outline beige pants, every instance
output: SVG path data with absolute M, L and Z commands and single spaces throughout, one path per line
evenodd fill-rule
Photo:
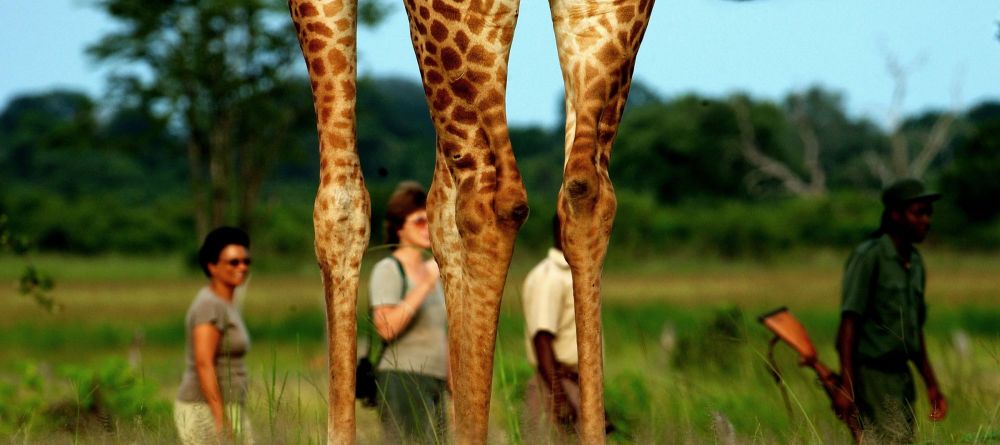
M 219 436 L 215 428 L 215 420 L 207 403 L 187 402 L 175 400 L 174 411 L 174 419 L 182 445 L 213 445 L 233 443 L 250 445 L 254 444 L 252 431 L 242 404 L 234 403 L 225 405 L 226 418 L 230 421 L 234 437 L 230 440 Z

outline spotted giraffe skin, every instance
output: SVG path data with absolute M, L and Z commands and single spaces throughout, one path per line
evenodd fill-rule
M 582 444 L 604 443 L 605 435 L 603 396 L 603 365 L 600 308 L 601 274 L 616 208 L 616 198 L 608 172 L 612 146 L 628 95 L 636 57 L 653 7 L 653 0 L 549 0 L 566 92 L 565 163 L 557 210 L 561 223 L 561 241 L 573 278 L 581 395 L 579 435 Z
M 319 137 L 320 165 L 320 183 L 314 205 L 314 222 L 316 255 L 323 279 L 327 321 L 329 373 L 327 440 L 330 444 L 355 444 L 355 419 L 356 311 L 360 266 L 370 233 L 370 199 L 364 183 L 356 147 L 356 3 L 352 0 L 317 1 L 307 0 L 289 0 L 289 7 L 311 80 Z
M 437 137 L 434 181 L 429 192 L 428 205 L 434 254 L 440 266 L 447 299 L 450 353 L 457 416 L 455 439 L 460 445 L 486 442 L 497 318 L 515 235 L 527 216 L 526 196 L 509 141 L 505 111 L 507 63 L 518 11 L 518 0 L 404 0 L 410 23 L 412 41 Z M 607 170 L 611 148 L 630 85 L 635 58 L 652 8 L 653 0 L 550 0 L 566 91 L 566 158 L 558 208 L 566 254 L 574 277 L 582 394 L 580 442 L 604 443 L 603 393 L 599 295 L 601 274 L 616 203 Z M 354 225 L 355 218 L 368 215 L 368 205 L 354 147 L 355 5 L 352 0 L 290 0 L 289 4 L 312 81 L 321 142 L 321 183 L 315 215 L 317 254 L 324 277 L 331 342 L 331 381 L 328 436 L 331 443 L 354 443 L 353 383 L 354 334 L 353 316 L 356 302 L 357 272 L 342 270 L 355 266 L 354 251 L 364 249 L 368 221 Z M 351 245 L 344 257 L 334 258 L 327 253 Z M 350 230 L 331 227 L 330 222 L 352 222 Z M 359 199 L 353 206 L 347 199 Z

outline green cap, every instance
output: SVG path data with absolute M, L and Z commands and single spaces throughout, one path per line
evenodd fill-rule
M 942 197 L 939 193 L 927 190 L 923 182 L 917 179 L 909 178 L 905 178 L 897 181 L 885 189 L 882 194 L 882 202 L 886 208 L 892 208 L 915 201 L 921 200 L 934 201 Z

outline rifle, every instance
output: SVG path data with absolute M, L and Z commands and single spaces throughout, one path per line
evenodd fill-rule
M 770 344 L 769 356 L 772 360 L 771 366 L 776 378 L 780 381 L 780 376 L 774 363 L 771 353 L 778 340 L 782 340 L 794 349 L 800 356 L 800 365 L 809 367 L 815 372 L 827 395 L 833 403 L 838 392 L 843 391 L 840 375 L 832 371 L 818 359 L 818 354 L 804 326 L 790 313 L 786 307 L 781 307 L 758 317 L 758 320 L 768 329 L 776 335 Z M 857 416 L 853 415 L 846 415 L 842 419 L 850 431 L 856 443 L 861 443 L 862 431 Z

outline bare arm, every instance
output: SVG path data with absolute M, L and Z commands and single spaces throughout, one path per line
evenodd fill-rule
M 924 330 L 920 330 L 920 354 L 918 360 L 917 366 L 926 386 L 928 397 L 931 407 L 930 419 L 936 421 L 945 419 L 948 409 L 947 401 L 940 391 L 936 377 L 928 357 L 925 344 Z
M 558 362 L 556 359 L 553 347 L 554 335 L 547 331 L 539 331 L 533 338 L 533 343 L 539 370 L 545 384 L 549 389 L 553 397 L 554 406 L 552 408 L 557 419 L 564 423 L 572 423 L 577 416 L 573 407 L 567 400 L 563 387 L 560 381 L 561 376 Z
M 380 337 L 386 341 L 391 341 L 404 331 L 415 315 L 417 310 L 436 287 L 439 275 L 439 270 L 435 262 L 429 260 L 426 264 L 428 272 L 423 281 L 419 282 L 407 292 L 403 299 L 397 305 L 384 305 L 376 306 L 373 311 L 375 328 Z
M 852 312 L 844 312 L 838 332 L 836 344 L 840 359 L 842 393 L 835 398 L 834 405 L 840 415 L 844 415 L 854 409 L 854 386 L 856 375 L 855 355 L 857 344 L 857 330 L 859 326 L 858 315 Z
M 193 342 L 195 365 L 200 388 L 215 420 L 216 431 L 223 432 L 226 425 L 221 392 L 218 382 L 214 359 L 216 350 L 221 337 L 221 332 L 212 324 L 206 323 L 196 325 L 193 330 Z

